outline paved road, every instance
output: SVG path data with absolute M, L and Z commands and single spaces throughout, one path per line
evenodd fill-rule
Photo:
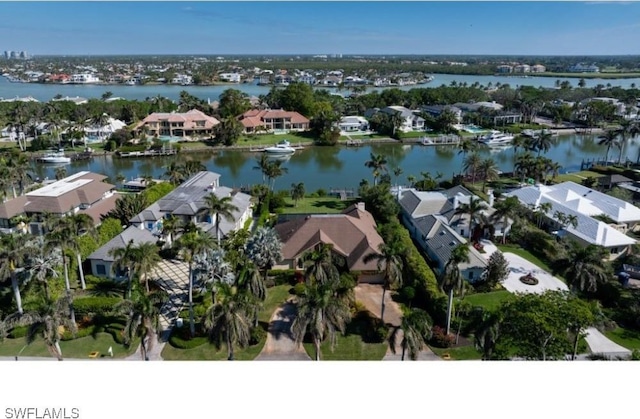
M 291 324 L 295 316 L 295 306 L 292 302 L 288 302 L 277 309 L 274 313 L 270 321 L 267 338 L 264 346 L 261 352 L 254 360 L 264 361 L 273 360 L 277 361 L 300 360 L 312 360 L 301 345 L 297 345 L 292 336 L 290 330 Z

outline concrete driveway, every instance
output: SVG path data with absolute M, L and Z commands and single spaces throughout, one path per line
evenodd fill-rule
M 585 339 L 590 348 L 591 353 L 603 355 L 612 358 L 620 357 L 627 358 L 631 356 L 631 351 L 621 346 L 610 340 L 599 331 L 592 327 L 587 329 L 587 334 Z
M 507 252 L 503 255 L 509 264 L 509 276 L 502 284 L 505 289 L 513 293 L 542 293 L 548 290 L 556 290 L 569 291 L 566 284 L 538 267 L 532 263 L 521 257 L 512 253 Z M 519 278 L 530 273 L 538 280 L 538 285 L 527 285 L 521 282 Z
M 361 303 L 374 315 L 379 318 L 381 313 L 381 305 L 383 289 L 381 285 L 365 284 L 360 284 L 355 287 L 355 292 L 356 300 Z M 385 301 L 384 322 L 392 327 L 401 325 L 402 312 L 399 306 L 391 297 L 391 292 L 385 292 Z M 389 347 L 382 361 L 401 361 L 402 349 L 400 345 L 402 338 L 402 331 L 398 337 L 394 355 Z M 427 346 L 426 348 L 418 354 L 417 360 L 441 360 L 438 356 L 433 353 Z M 405 360 L 409 360 L 409 355 L 405 354 Z
M 263 361 L 268 360 L 282 361 L 293 360 L 312 360 L 302 346 L 296 343 L 291 334 L 291 324 L 295 318 L 296 310 L 295 306 L 292 302 L 289 302 L 279 307 L 274 313 L 270 321 L 267 338 L 261 353 L 254 359 Z

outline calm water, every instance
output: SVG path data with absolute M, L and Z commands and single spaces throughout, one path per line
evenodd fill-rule
M 289 189 L 292 182 L 304 182 L 308 192 L 322 188 L 356 188 L 363 177 L 372 182 L 372 171 L 364 166 L 371 153 L 381 154 L 387 157 L 389 168 L 401 167 L 403 172 L 398 182 L 406 185 L 406 175 L 412 175 L 420 179 L 420 172 L 442 173 L 445 179 L 460 171 L 463 158 L 457 148 L 449 146 L 435 147 L 431 146 L 386 144 L 382 145 L 366 145 L 359 148 L 335 147 L 311 147 L 297 152 L 283 163 L 289 172 L 277 179 L 275 185 L 276 189 Z M 156 178 L 161 177 L 170 163 L 176 160 L 196 159 L 202 161 L 208 169 L 222 175 L 221 184 L 238 187 L 262 182 L 261 172 L 255 169 L 257 153 L 234 151 L 224 151 L 217 153 L 185 153 L 177 157 L 137 159 L 121 159 L 108 156 L 94 157 L 91 161 L 75 162 L 65 166 L 69 174 L 84 170 L 102 173 L 114 180 L 119 173 L 130 178 L 145 175 L 151 175 Z M 604 158 L 605 148 L 597 144 L 597 137 L 572 135 L 557 138 L 555 145 L 544 155 L 563 165 L 563 172 L 580 170 L 581 159 Z M 511 171 L 513 167 L 514 151 L 512 147 L 498 152 L 482 151 L 484 157 L 491 156 L 502 171 Z M 54 178 L 55 166 L 34 163 L 34 172 L 41 177 Z M 640 136 L 629 141 L 627 156 L 632 161 L 636 160 L 640 146 Z M 617 151 L 611 150 L 610 158 L 618 158 Z
M 229 88 L 235 88 L 253 96 L 268 93 L 270 88 L 266 86 L 259 86 L 255 83 L 249 84 L 214 86 L 184 86 L 164 85 L 142 86 L 110 85 L 51 85 L 28 83 L 10 83 L 4 77 L 0 77 L 0 98 L 10 98 L 31 96 L 40 101 L 49 101 L 58 94 L 72 97 L 99 98 L 107 91 L 113 92 L 113 96 L 133 100 L 143 100 L 148 97 L 163 96 L 173 100 L 178 100 L 180 92 L 184 90 L 195 96 L 204 100 L 218 100 L 220 93 Z M 490 82 L 493 86 L 498 83 L 509 84 L 514 88 L 519 86 L 554 87 L 556 80 L 569 81 L 574 88 L 580 79 L 572 78 L 534 77 L 480 76 L 474 76 L 443 74 L 434 74 L 435 79 L 431 83 L 423 85 L 399 87 L 403 90 L 408 90 L 414 88 L 437 87 L 443 85 L 448 85 L 452 82 L 472 84 L 477 82 L 486 87 Z M 611 80 L 607 79 L 585 79 L 586 87 L 592 87 L 598 84 L 617 86 L 629 88 L 632 83 L 640 87 L 640 78 Z M 369 91 L 382 89 L 369 88 Z M 347 94 L 346 90 L 338 93 Z

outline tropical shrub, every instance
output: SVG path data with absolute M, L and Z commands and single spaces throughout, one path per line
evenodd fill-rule
M 89 315 L 87 316 L 100 315 L 108 315 L 113 309 L 115 305 L 122 301 L 120 298 L 114 297 L 86 297 L 82 298 L 74 299 L 73 305 L 77 316 Z
M 435 325 L 432 329 L 432 336 L 430 342 L 433 346 L 440 348 L 448 348 L 452 346 L 455 342 L 455 338 L 452 334 L 447 335 L 445 329 Z
M 265 340 L 267 335 L 267 332 L 260 326 L 256 327 L 252 327 L 250 330 L 249 345 L 252 346 L 257 344 Z

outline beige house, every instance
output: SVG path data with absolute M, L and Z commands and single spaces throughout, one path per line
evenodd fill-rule
M 287 131 L 304 131 L 309 129 L 310 120 L 297 112 L 286 111 L 282 110 L 262 110 L 254 109 L 246 112 L 238 118 L 243 125 L 245 133 Z
M 351 206 L 340 214 L 330 214 L 326 215 L 314 214 L 304 216 L 276 225 L 275 229 L 283 244 L 282 253 L 284 258 L 273 269 L 302 269 L 304 255 L 324 244 L 331 245 L 335 254 L 343 258 L 349 271 L 357 273 L 358 283 L 383 283 L 383 277 L 375 260 L 365 262 L 366 256 L 373 253 L 379 253 L 379 246 L 384 242 L 376 230 L 376 224 L 371 214 L 365 210 L 363 202 Z
M 142 133 L 145 129 L 147 135 L 154 136 L 159 136 L 182 137 L 184 138 L 213 136 L 213 128 L 220 123 L 216 118 L 209 116 L 198 110 L 194 109 L 184 113 L 153 113 L 137 124 L 132 130 L 138 133 Z

